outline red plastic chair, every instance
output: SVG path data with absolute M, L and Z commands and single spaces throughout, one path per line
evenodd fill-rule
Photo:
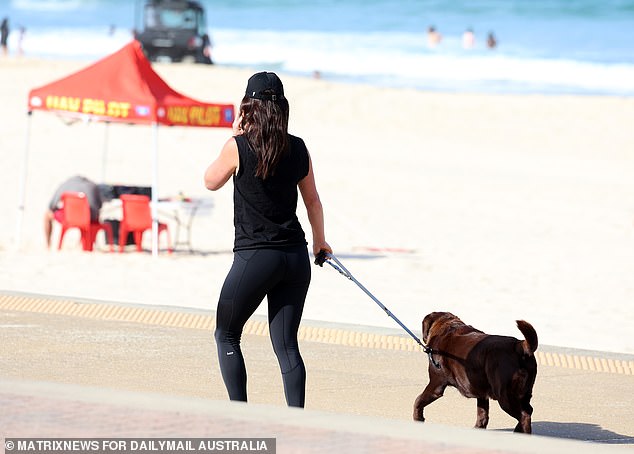
M 122 203 L 123 217 L 120 223 L 119 240 L 119 251 L 122 252 L 126 243 L 126 240 L 129 232 L 133 232 L 135 245 L 137 251 L 141 251 L 142 238 L 144 231 L 152 229 L 152 217 L 149 197 L 145 195 L 127 194 L 123 194 L 119 197 Z M 168 251 L 172 252 L 169 230 L 167 224 L 158 222 L 158 233 L 160 238 L 161 232 L 165 231 L 167 235 L 168 247 Z
M 64 236 L 69 229 L 76 228 L 80 230 L 81 234 L 82 248 L 86 251 L 92 251 L 96 236 L 99 231 L 103 229 L 107 236 L 111 253 L 113 250 L 113 233 L 110 225 L 101 223 L 97 221 L 91 222 L 89 202 L 86 195 L 81 192 L 64 192 L 61 197 L 64 213 L 58 249 L 61 249 Z

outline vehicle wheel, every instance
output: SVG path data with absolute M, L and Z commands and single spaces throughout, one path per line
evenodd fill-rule
M 195 58 L 195 62 L 201 64 L 212 64 L 212 60 L 208 57 L 201 54 L 203 53 L 198 53 Z

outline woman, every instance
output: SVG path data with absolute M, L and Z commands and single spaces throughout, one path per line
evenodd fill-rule
M 310 262 L 304 233 L 296 215 L 297 187 L 301 193 L 312 229 L 313 253 L 333 252 L 325 239 L 323 211 L 315 183 L 310 156 L 302 139 L 288 134 L 289 105 L 284 95 L 282 82 L 275 73 L 259 72 L 250 78 L 233 129 L 234 136 L 226 142 L 218 157 L 205 172 L 205 186 L 211 190 L 220 189 L 232 176 L 234 185 L 234 224 L 235 228 L 234 261 L 222 288 L 218 304 L 215 336 L 223 379 L 231 400 L 247 401 L 247 374 L 240 346 L 241 333 L 246 322 L 266 295 L 268 300 L 268 316 L 270 336 L 281 369 L 287 405 L 298 407 L 304 407 L 306 371 L 298 347 L 297 334 L 311 275 Z
M 7 43 L 10 30 L 9 25 L 9 20 L 6 16 L 2 21 L 0 25 L 0 47 L 4 56 L 8 56 L 8 50 Z

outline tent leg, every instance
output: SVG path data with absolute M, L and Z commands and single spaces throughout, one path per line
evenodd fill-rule
M 28 163 L 30 143 L 30 134 L 32 111 L 27 112 L 27 124 L 25 138 L 25 145 L 19 190 L 19 200 L 17 210 L 17 216 L 15 236 L 15 246 L 16 250 L 19 250 L 21 246 L 22 228 L 24 213 L 26 193 L 26 183 L 28 172 Z
M 108 149 L 109 127 L 109 122 L 104 122 L 104 142 L 102 154 L 102 160 L 101 179 L 101 183 L 106 183 L 106 171 L 107 153 Z
M 154 122 L 152 125 L 153 137 L 153 153 L 152 160 L 153 164 L 152 187 L 152 205 L 151 209 L 152 213 L 152 253 L 153 257 L 158 257 L 158 216 L 157 212 L 158 192 L 158 123 Z

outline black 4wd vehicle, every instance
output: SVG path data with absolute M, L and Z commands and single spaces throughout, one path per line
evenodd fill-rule
M 186 0 L 144 0 L 143 5 L 143 10 L 139 21 L 137 16 L 137 27 L 136 38 L 141 44 L 145 53 L 149 60 L 154 61 L 164 60 L 178 62 L 186 60 L 202 63 L 211 64 L 211 43 L 207 31 L 204 9 L 199 2 Z

